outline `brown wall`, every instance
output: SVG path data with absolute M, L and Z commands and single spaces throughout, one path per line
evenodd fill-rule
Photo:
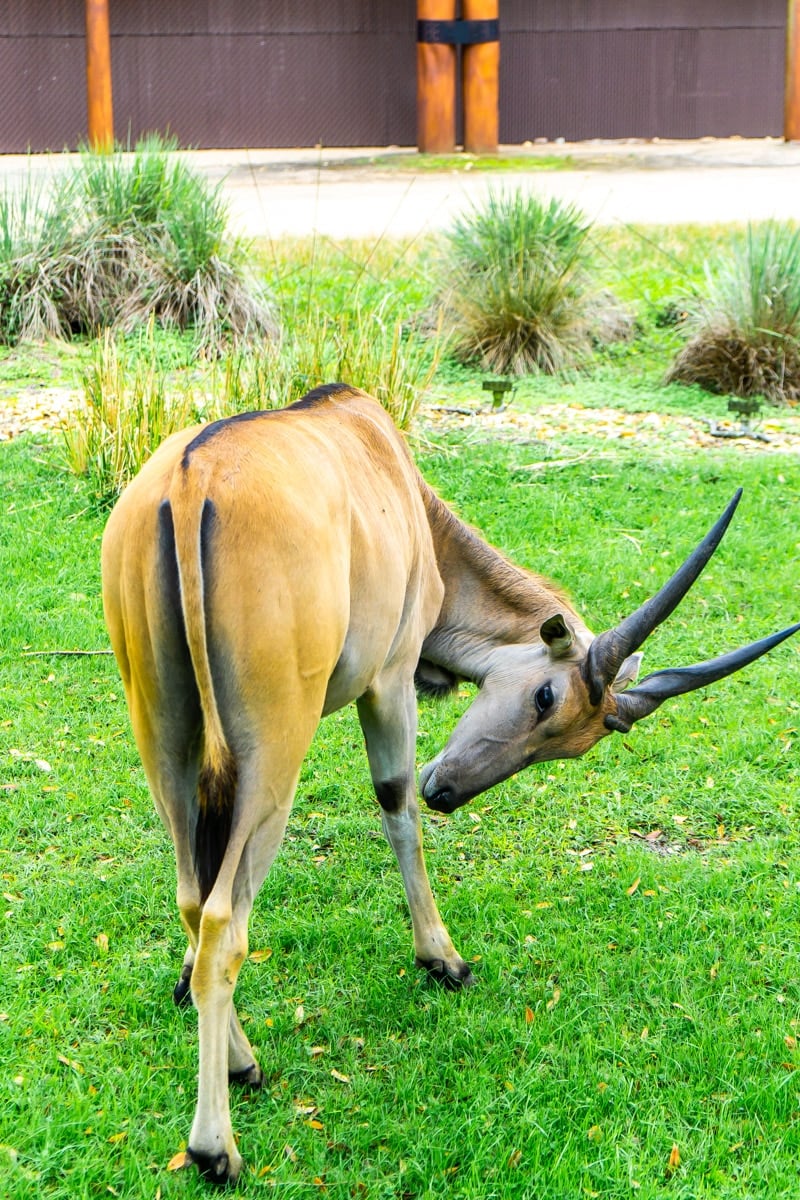
M 172 131 L 182 144 L 204 147 L 413 144 L 415 140 L 415 0 L 110 0 L 116 138 L 123 141 L 149 130 Z M 758 136 L 781 133 L 786 0 L 501 0 L 501 141 L 514 143 L 536 138 Z M 0 7 L 0 152 L 73 148 L 86 133 L 84 0 L 2 0 Z
M 787 0 L 602 0 L 501 0 L 502 27 L 501 110 L 501 139 L 513 143 L 540 137 L 582 140 L 587 138 L 741 136 L 781 135 Z

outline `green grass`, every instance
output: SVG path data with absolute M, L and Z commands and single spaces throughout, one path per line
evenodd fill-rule
M 430 173 L 456 171 L 475 171 L 483 173 L 575 170 L 578 164 L 574 156 L 544 153 L 481 155 L 464 152 L 452 154 L 424 154 L 416 152 L 381 155 L 335 161 L 335 169 L 355 169 L 367 166 L 374 169 L 396 172 Z
M 305 764 L 285 844 L 254 908 L 250 950 L 272 951 L 243 969 L 236 998 L 268 1079 L 261 1095 L 233 1094 L 233 1116 L 246 1164 L 239 1192 L 296 1196 L 565 1200 L 583 1196 L 739 1200 L 796 1196 L 800 1180 L 800 952 L 800 812 L 798 647 L 791 642 L 744 674 L 667 705 L 628 736 L 610 738 L 581 762 L 548 764 L 506 782 L 450 818 L 424 814 L 431 879 L 456 945 L 474 963 L 479 985 L 461 996 L 438 991 L 415 969 L 399 874 L 381 837 L 358 724 L 351 709 L 325 720 Z M 0 969 L 0 1194 L 7 1198 L 192 1197 L 208 1194 L 194 1173 L 165 1170 L 188 1136 L 196 1086 L 196 1018 L 173 1007 L 170 996 L 183 952 L 170 850 L 147 795 L 113 658 L 58 656 L 55 651 L 106 648 L 99 596 L 98 553 L 102 527 L 83 484 L 58 470 L 53 448 L 27 438 L 0 448 L 0 821 L 3 965 Z M 635 450 L 601 467 L 588 460 L 564 475 L 530 475 L 531 446 L 450 440 L 421 453 L 421 467 L 440 492 L 508 554 L 564 583 L 595 630 L 611 624 L 668 575 L 741 483 L 746 496 L 720 552 L 680 609 L 647 643 L 646 669 L 696 660 L 798 619 L 800 465 L 794 456 L 732 454 L 654 457 Z M 440 747 L 469 696 L 420 707 L 419 763 Z

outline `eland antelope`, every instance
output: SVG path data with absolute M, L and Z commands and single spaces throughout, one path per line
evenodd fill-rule
M 641 647 L 651 631 L 673 611 L 717 548 L 738 503 L 738 494 L 702 542 L 661 590 L 615 628 L 594 637 L 565 597 L 548 582 L 511 564 L 459 520 L 423 481 L 391 420 L 374 398 L 339 383 L 317 388 L 287 410 L 241 414 L 175 434 L 162 445 L 120 498 L 105 531 L 102 554 L 104 608 L 138 747 L 156 807 L 172 839 L 177 863 L 177 903 L 189 944 L 174 999 L 195 1002 L 199 1020 L 198 1096 L 188 1155 L 213 1183 L 235 1182 L 242 1161 L 232 1133 L 228 1096 L 229 1080 L 258 1085 L 263 1077 L 233 1006 L 234 985 L 247 952 L 250 908 L 280 845 L 304 756 L 321 717 L 355 700 L 386 836 L 397 857 L 410 907 L 416 962 L 452 988 L 473 982 L 469 967 L 457 952 L 436 908 L 423 859 L 415 781 L 416 686 L 445 692 L 462 680 L 475 681 L 480 691 L 442 751 L 421 771 L 421 795 L 431 808 L 448 813 L 531 763 L 581 755 L 612 731 L 626 731 L 668 698 L 717 681 L 775 647 L 800 624 L 700 665 L 653 672 L 636 685 Z

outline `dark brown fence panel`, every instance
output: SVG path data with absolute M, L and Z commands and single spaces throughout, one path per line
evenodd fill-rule
M 413 144 L 416 136 L 415 0 L 185 0 L 110 0 L 115 133 L 122 142 L 150 130 L 171 131 L 182 144 L 210 147 Z M 500 0 L 501 40 L 500 138 L 510 144 L 537 138 L 756 136 L 781 134 L 782 122 L 786 0 Z M 74 147 L 86 134 L 84 0 L 0 0 L 0 152 Z
M 0 152 L 20 152 L 74 148 L 78 141 L 85 138 L 87 128 L 85 46 L 83 37 L 39 36 L 32 38 L 7 39 L 0 35 Z
M 152 130 L 171 131 L 182 144 L 208 147 L 413 144 L 416 134 L 415 0 L 373 0 L 241 0 L 198 5 L 195 0 L 110 0 L 115 136 L 123 142 Z M 0 152 L 73 148 L 86 132 L 84 0 L 11 0 L 0 5 Z
M 501 10 L 504 30 L 553 31 L 621 30 L 715 28 L 750 28 L 755 30 L 783 24 L 787 15 L 784 0 L 542 0 L 501 0 Z
M 185 145 L 224 147 L 248 146 L 383 145 L 402 139 L 408 145 L 415 137 L 415 91 L 407 85 L 414 80 L 415 63 L 413 35 L 399 53 L 395 34 L 370 35 L 310 33 L 301 36 L 247 37 L 218 34 L 151 38 L 121 37 L 114 39 L 115 120 L 118 136 L 137 135 L 144 130 L 168 128 Z
M 760 136 L 780 134 L 782 127 L 785 0 L 699 0 L 695 3 L 654 4 L 643 0 L 609 0 L 605 3 L 504 1 L 502 26 L 501 140 L 514 144 L 538 137 L 574 139 L 639 137 Z

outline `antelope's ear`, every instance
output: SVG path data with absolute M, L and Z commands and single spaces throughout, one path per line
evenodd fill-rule
M 540 637 L 550 650 L 552 657 L 556 659 L 567 656 L 574 642 L 574 633 L 562 614 L 557 614 L 544 621 L 540 628 Z
M 626 658 L 621 665 L 617 674 L 611 685 L 611 691 L 616 694 L 622 692 L 629 686 L 636 681 L 643 656 L 642 652 L 637 652 Z

